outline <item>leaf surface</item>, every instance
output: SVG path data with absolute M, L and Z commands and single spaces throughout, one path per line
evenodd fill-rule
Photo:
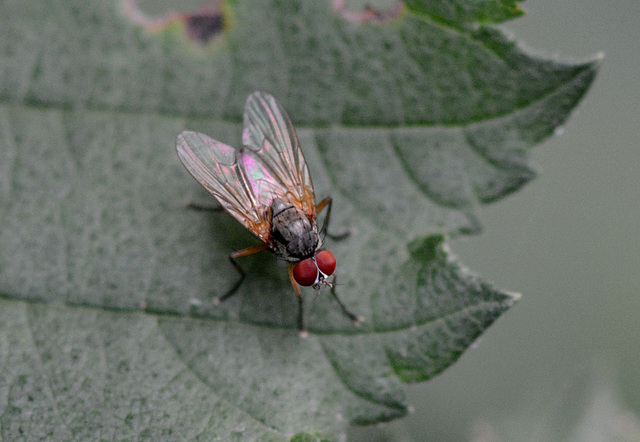
M 455 2 L 465 8 L 447 8 L 447 2 L 407 2 L 394 20 L 356 20 L 325 2 L 230 2 L 224 6 L 225 27 L 207 44 L 191 40 L 183 18 L 166 20 L 153 33 L 144 27 L 133 2 L 69 1 L 50 9 L 45 2 L 3 2 L 0 9 L 0 262 L 0 424 L 3 438 L 104 439 L 129 438 L 278 440 L 321 436 L 338 439 L 347 423 L 366 424 L 394 419 L 408 412 L 402 384 L 427 380 L 453 363 L 485 329 L 513 304 L 518 297 L 489 285 L 456 262 L 446 245 L 446 235 L 479 232 L 476 207 L 514 192 L 535 176 L 526 152 L 562 124 L 592 83 L 600 60 L 569 64 L 532 57 L 494 29 L 476 25 L 510 19 L 520 14 L 514 2 Z M 328 296 L 305 292 L 310 339 L 300 339 L 295 328 L 297 303 L 284 266 L 268 254 L 244 258 L 242 265 L 249 276 L 236 296 L 219 307 L 212 300 L 233 285 L 237 277 L 226 256 L 256 241 L 226 214 L 188 211 L 183 204 L 189 199 L 206 204 L 213 199 L 181 167 L 174 150 L 175 136 L 185 129 L 197 130 L 239 148 L 243 100 L 255 89 L 270 91 L 283 103 L 293 120 L 319 196 L 334 197 L 331 231 L 352 233 L 346 241 L 327 243 L 338 259 L 338 289 L 343 302 L 367 320 L 355 329 Z

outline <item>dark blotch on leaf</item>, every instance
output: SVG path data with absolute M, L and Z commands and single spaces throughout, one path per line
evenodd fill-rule
M 184 19 L 186 26 L 188 35 L 194 40 L 202 43 L 206 43 L 224 30 L 224 16 L 222 12 L 216 11 L 204 11 L 192 14 L 185 14 Z

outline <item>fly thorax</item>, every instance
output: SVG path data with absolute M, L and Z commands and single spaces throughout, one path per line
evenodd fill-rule
M 302 210 L 280 199 L 275 199 L 272 203 L 271 209 L 272 215 L 272 241 L 271 248 L 278 257 L 287 261 L 294 262 L 314 255 L 316 251 L 320 246 L 320 238 L 317 229 L 316 223 L 310 219 L 308 215 Z

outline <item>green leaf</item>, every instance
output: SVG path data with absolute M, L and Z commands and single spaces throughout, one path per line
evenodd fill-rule
M 423 0 L 406 0 L 404 3 L 411 11 L 417 14 L 425 14 L 430 20 L 441 22 L 446 25 L 457 26 L 467 23 L 481 22 L 482 23 L 496 23 L 517 17 L 523 14 L 522 10 L 517 4 L 522 0 L 484 0 L 474 1 L 454 0 L 446 2 L 434 2 Z
M 497 31 L 471 21 L 495 22 L 515 16 L 511 2 L 468 2 L 451 12 L 445 4 L 411 2 L 394 20 L 353 20 L 326 2 L 230 2 L 224 6 L 225 26 L 210 42 L 192 41 L 177 18 L 151 33 L 127 3 L 82 0 L 49 7 L 48 2 L 3 2 L 0 6 L 0 291 L 0 427 L 3 438 L 99 439 L 212 439 L 307 440 L 339 438 L 348 423 L 366 424 L 394 419 L 408 412 L 402 383 L 424 381 L 445 369 L 518 298 L 485 283 L 457 263 L 446 247 L 446 235 L 480 231 L 475 208 L 515 191 L 535 176 L 525 153 L 564 122 L 593 81 L 600 59 L 570 64 L 531 57 Z M 175 136 L 187 127 L 239 147 L 241 114 L 246 96 L 257 88 L 275 94 L 292 116 L 319 196 L 333 195 L 332 231 L 353 233 L 346 241 L 327 243 L 338 259 L 338 291 L 347 306 L 367 319 L 355 329 L 328 296 L 305 292 L 310 338 L 301 340 L 296 331 L 296 300 L 284 265 L 267 254 L 242 258 L 248 276 L 237 295 L 218 307 L 212 300 L 232 287 L 237 277 L 226 256 L 256 241 L 227 214 L 187 211 L 185 201 L 213 201 L 181 166 L 174 152 Z

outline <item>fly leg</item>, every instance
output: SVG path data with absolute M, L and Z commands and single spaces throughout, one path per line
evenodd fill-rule
M 267 244 L 258 244 L 260 245 L 253 246 L 234 252 L 229 255 L 229 260 L 239 275 L 239 279 L 234 284 L 229 291 L 218 297 L 214 300 L 215 304 L 219 304 L 234 295 L 240 287 L 246 276 L 245 272 L 235 260 L 237 258 L 257 253 L 267 248 Z M 184 205 L 191 210 L 213 212 L 220 212 L 225 211 L 221 205 L 215 206 L 204 205 L 190 201 L 189 201 Z
M 351 319 L 355 326 L 358 326 L 360 322 L 364 321 L 364 318 L 356 315 L 348 309 L 340 299 L 336 292 L 336 275 L 334 278 L 331 288 L 330 292 L 334 299 L 340 307 L 344 315 Z
M 300 337 L 306 338 L 308 335 L 304 321 L 304 310 L 303 299 L 300 287 L 296 281 L 293 274 L 293 269 L 296 265 L 292 263 L 289 263 L 288 268 L 289 277 L 298 299 L 298 326 Z
M 234 252 L 229 255 L 229 260 L 238 273 L 240 277 L 234 284 L 229 291 L 215 299 L 215 303 L 219 304 L 226 300 L 235 294 L 246 277 L 246 273 L 235 260 L 237 258 L 254 254 L 265 250 L 269 247 L 266 243 L 262 243 Z
M 220 205 L 216 206 L 210 206 L 192 202 L 193 201 L 187 201 L 185 205 L 187 208 L 198 211 L 206 211 L 221 212 L 225 209 Z
M 322 227 L 320 231 L 320 235 L 322 236 L 326 235 L 333 240 L 340 241 L 346 239 L 350 235 L 350 231 L 348 230 L 343 233 L 335 235 L 328 232 L 328 227 L 330 219 L 332 204 L 332 197 L 327 197 L 320 202 L 316 207 L 317 213 L 320 213 L 327 206 L 327 213 Z
M 332 197 L 328 197 L 324 199 L 317 205 L 316 210 L 318 213 L 327 207 L 327 213 L 322 227 L 319 234 L 328 236 L 334 240 L 342 240 L 347 238 L 350 234 L 350 230 L 338 235 L 332 235 L 327 231 L 331 213 L 332 203 Z M 350 311 L 339 298 L 336 292 L 336 285 L 335 283 L 337 278 L 335 275 L 333 282 L 331 285 L 331 294 L 340 307 L 344 315 L 351 319 L 356 326 L 365 319 L 360 317 L 359 317 Z

